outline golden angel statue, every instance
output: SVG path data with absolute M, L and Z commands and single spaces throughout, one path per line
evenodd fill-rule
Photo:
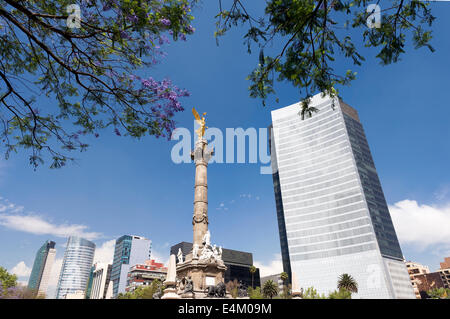
M 204 135 L 205 131 L 205 128 L 209 128 L 205 126 L 205 115 L 207 114 L 206 112 L 202 114 L 204 116 L 202 117 L 201 118 L 197 111 L 193 107 L 192 112 L 193 114 L 196 120 L 196 121 L 200 126 L 196 131 L 197 134 L 199 139 L 202 139 Z

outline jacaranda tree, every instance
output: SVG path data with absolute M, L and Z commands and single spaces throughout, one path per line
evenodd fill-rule
M 179 98 L 190 95 L 187 91 L 176 86 L 168 79 L 156 79 L 139 75 L 138 69 L 156 64 L 165 55 L 162 46 L 172 40 L 185 40 L 193 31 L 190 1 L 183 0 L 0 0 L 0 133 L 6 157 L 12 152 L 24 148 L 30 152 L 30 163 L 36 168 L 49 156 L 52 168 L 60 167 L 73 158 L 68 151 L 85 150 L 88 145 L 82 141 L 84 136 L 91 135 L 98 137 L 101 129 L 108 128 L 117 135 L 128 135 L 137 139 L 147 134 L 158 136 L 170 136 L 174 126 L 173 114 L 183 110 Z M 50 102 L 42 103 L 44 97 Z

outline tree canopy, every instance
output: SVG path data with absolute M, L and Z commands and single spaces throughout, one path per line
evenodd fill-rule
M 49 158 L 51 168 L 63 167 L 68 160 L 73 160 L 72 151 L 85 151 L 87 135 L 98 137 L 102 129 L 108 129 L 115 134 L 140 138 L 146 135 L 169 138 L 175 126 L 174 114 L 183 110 L 180 98 L 189 96 L 189 92 L 176 86 L 168 79 L 157 79 L 141 76 L 139 70 L 153 66 L 162 60 L 165 53 L 162 47 L 171 41 L 184 40 L 195 31 L 191 24 L 193 8 L 199 0 L 86 0 L 77 5 L 71 0 L 0 0 L 0 134 L 5 157 L 24 148 L 29 154 L 30 164 L 36 167 Z M 264 104 L 269 95 L 275 93 L 274 81 L 287 81 L 298 87 L 302 96 L 302 117 L 311 116 L 314 110 L 309 104 L 309 96 L 318 91 L 334 95 L 338 94 L 337 86 L 349 84 L 357 75 L 348 68 L 346 72 L 336 71 L 336 61 L 342 58 L 349 64 L 361 65 L 364 61 L 360 48 L 368 47 L 376 50 L 378 58 L 383 65 L 397 62 L 405 50 L 408 36 L 416 48 L 427 47 L 432 51 L 430 29 L 434 19 L 427 2 L 419 0 L 390 0 L 373 2 L 366 0 L 267 0 L 263 16 L 254 16 L 247 8 L 251 2 L 247 0 L 218 0 L 217 29 L 215 35 L 218 39 L 235 26 L 243 25 L 247 30 L 243 37 L 248 51 L 259 50 L 259 59 L 255 68 L 248 78 L 250 96 L 262 99 Z M 359 34 L 361 39 L 352 39 L 351 34 Z M 275 49 L 270 47 L 274 42 L 278 43 Z
M 17 285 L 17 276 L 13 274 L 11 274 L 4 268 L 0 266 L 0 289 L 5 289 L 13 287 Z
M 287 81 L 298 87 L 305 100 L 316 92 L 323 92 L 333 96 L 339 92 L 334 89 L 337 85 L 348 85 L 357 75 L 349 69 L 343 74 L 335 71 L 335 61 L 342 56 L 347 64 L 361 65 L 365 59 L 360 53 L 363 46 L 376 49 L 376 56 L 383 65 L 397 62 L 405 51 L 405 45 L 409 34 L 415 48 L 426 47 L 434 51 L 430 44 L 431 34 L 430 28 L 434 19 L 427 2 L 419 0 L 389 0 L 385 1 L 361 0 L 272 0 L 266 1 L 265 14 L 261 17 L 252 15 L 248 9 L 249 1 L 243 0 L 235 0 L 225 1 L 219 0 L 219 13 L 217 17 L 217 28 L 216 37 L 224 36 L 232 27 L 245 24 L 248 28 L 243 38 L 249 53 L 256 47 L 260 52 L 257 66 L 248 78 L 251 83 L 249 88 L 251 96 L 261 98 L 264 104 L 269 95 L 275 93 L 273 81 Z M 361 40 L 353 40 L 350 34 L 354 30 L 361 35 Z M 304 103 L 302 115 L 312 113 L 308 111 L 308 103 Z M 277 49 L 270 48 L 277 39 Z
M 79 7 L 70 0 L 0 0 L 0 134 L 6 157 L 13 151 L 23 148 L 30 151 L 30 163 L 35 167 L 43 163 L 46 155 L 51 157 L 51 168 L 61 167 L 72 158 L 67 151 L 85 150 L 88 145 L 81 140 L 82 136 L 90 134 L 98 137 L 100 129 L 109 128 L 117 135 L 128 135 L 137 139 L 147 134 L 158 136 L 170 136 L 175 124 L 173 118 L 175 113 L 184 110 L 178 98 L 190 95 L 187 91 L 176 86 L 168 79 L 142 78 L 137 71 L 141 68 L 156 65 L 164 55 L 163 46 L 172 40 L 186 40 L 186 36 L 193 33 L 191 9 L 189 0 L 148 0 L 144 1 L 118 0 L 92 0 L 80 1 Z M 38 103 L 38 98 L 46 97 L 55 103 Z

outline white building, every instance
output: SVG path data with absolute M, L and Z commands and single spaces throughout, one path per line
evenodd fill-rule
M 94 265 L 94 269 L 92 277 L 92 284 L 90 294 L 90 299 L 111 299 L 112 295 L 112 282 L 110 281 L 111 271 L 112 265 L 105 263 L 97 263 Z M 109 296 L 108 294 L 109 291 Z
M 85 292 L 83 291 L 76 291 L 72 293 L 68 293 L 64 295 L 62 299 L 84 299 L 85 297 Z
M 130 267 L 137 264 L 143 264 L 150 258 L 151 252 L 151 240 L 141 236 L 129 235 L 124 235 L 116 240 L 111 275 L 111 280 L 114 282 L 113 287 L 113 297 L 116 298 L 119 293 L 125 293 Z
M 353 298 L 415 298 L 399 244 L 362 126 L 356 111 L 339 99 L 332 99 L 319 94 L 312 97 L 310 105 L 318 110 L 310 117 L 300 118 L 301 104 L 297 103 L 271 112 L 272 122 L 271 150 L 274 186 L 284 271 L 290 274 L 292 269 L 297 275 L 301 286 L 305 289 L 312 286 L 320 293 L 327 294 L 337 288 L 338 277 L 346 272 L 357 281 L 359 288 Z

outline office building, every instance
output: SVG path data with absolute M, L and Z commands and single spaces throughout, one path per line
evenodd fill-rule
M 29 280 L 28 285 L 28 289 L 35 291 L 39 295 L 46 295 L 49 279 L 54 262 L 56 253 L 55 246 L 55 242 L 51 241 L 46 241 L 37 252 L 33 265 L 32 271 Z
M 85 294 L 95 252 L 96 245 L 92 242 L 83 238 L 73 236 L 69 237 L 64 255 L 61 271 L 57 287 L 56 299 L 61 299 L 68 295 L 72 298 L 74 295 L 78 298 L 81 292 Z
M 76 292 L 68 293 L 64 294 L 61 299 L 85 299 L 85 292 L 83 291 L 74 291 Z
M 353 298 L 414 298 L 414 294 L 404 262 L 401 250 L 364 132 L 357 111 L 339 99 L 318 94 L 311 98 L 309 106 L 318 110 L 310 117 L 301 118 L 301 102 L 271 112 L 272 120 L 270 146 L 272 159 L 273 179 L 284 271 L 289 275 L 295 270 L 301 286 L 305 289 L 312 286 L 320 293 L 327 294 L 335 290 L 339 275 L 349 273 L 358 283 L 358 292 Z
M 224 278 L 225 283 L 236 280 L 239 282 L 240 281 L 249 287 L 251 287 L 253 282 L 254 287 L 260 286 L 260 278 L 259 271 L 258 267 L 253 275 L 250 272 L 250 268 L 253 264 L 253 257 L 252 253 L 245 252 L 223 248 L 222 253 L 222 258 L 224 263 L 227 268 L 225 272 Z M 170 254 L 175 254 L 176 256 L 180 247 L 184 258 L 192 249 L 192 243 L 186 242 L 181 242 L 171 247 Z
M 126 292 L 130 292 L 135 290 L 138 286 L 148 286 L 156 279 L 162 282 L 166 279 L 167 273 L 167 267 L 164 267 L 164 264 L 155 262 L 155 260 L 148 260 L 143 264 L 138 264 L 131 267 L 128 274 L 127 281 Z
M 128 272 L 129 272 L 131 266 L 138 264 L 143 264 L 146 260 L 150 259 L 151 249 L 151 241 L 141 236 L 125 235 L 117 239 L 115 245 L 114 256 L 111 273 L 111 281 L 113 281 L 113 297 L 116 298 L 120 292 L 124 294 L 127 283 Z
M 112 287 L 109 289 L 112 284 L 110 280 L 111 275 L 112 265 L 107 263 L 97 263 L 93 266 L 91 278 L 89 286 L 89 292 L 87 298 L 92 299 L 111 299 L 112 297 Z M 107 295 L 110 291 L 111 295 Z
M 409 261 L 405 263 L 409 274 L 411 283 L 413 287 L 415 295 L 417 299 L 421 299 L 420 291 L 419 290 L 416 277 L 419 275 L 430 273 L 429 268 L 428 266 L 421 265 L 421 264 Z

